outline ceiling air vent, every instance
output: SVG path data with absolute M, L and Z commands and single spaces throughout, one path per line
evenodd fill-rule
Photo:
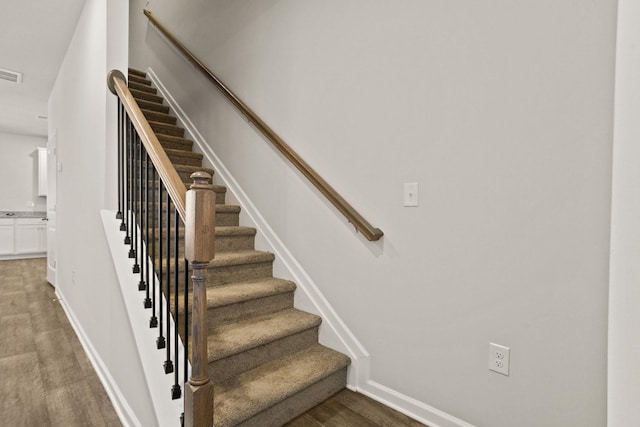
M 22 83 L 22 77 L 23 77 L 22 73 L 15 72 L 7 69 L 0 68 L 0 80 L 6 80 L 15 83 Z

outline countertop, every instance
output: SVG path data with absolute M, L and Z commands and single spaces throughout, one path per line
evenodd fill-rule
M 0 218 L 46 218 L 46 212 L 42 211 L 0 211 Z

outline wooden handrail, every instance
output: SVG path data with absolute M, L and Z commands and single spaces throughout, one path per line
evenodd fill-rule
M 308 164 L 263 121 L 227 87 L 189 50 L 162 24 L 156 19 L 150 11 L 145 9 L 144 14 L 186 57 L 192 63 L 220 90 L 289 161 L 336 207 L 355 227 L 359 231 L 370 241 L 377 241 L 384 235 L 380 228 L 375 228 L 367 221 Z
M 185 259 L 190 262 L 192 274 L 191 335 L 191 375 L 185 386 L 185 426 L 190 427 L 213 426 L 213 386 L 208 375 L 207 324 L 207 288 L 206 271 L 215 252 L 215 197 L 213 186 L 209 183 L 211 176 L 205 172 L 196 172 L 191 175 L 194 182 L 188 191 L 151 127 L 128 88 L 124 75 L 119 70 L 113 70 L 108 73 L 107 84 L 112 93 L 118 96 L 138 134 L 150 159 L 185 226 L 184 246 L 185 250 Z M 178 314 L 176 281 L 175 316 Z M 190 326 L 185 324 L 185 331 Z M 178 248 L 176 241 L 176 258 Z
M 119 97 L 141 139 L 142 142 L 149 156 L 168 192 L 183 222 L 186 222 L 186 188 L 183 182 L 163 148 L 157 137 L 128 88 L 124 75 L 119 70 L 111 70 L 107 76 L 107 84 L 112 93 Z

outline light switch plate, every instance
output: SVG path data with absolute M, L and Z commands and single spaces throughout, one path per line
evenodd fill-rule
M 404 207 L 418 207 L 418 183 L 414 182 L 415 183 L 404 183 Z

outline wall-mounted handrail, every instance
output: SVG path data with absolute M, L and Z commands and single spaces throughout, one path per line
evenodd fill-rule
M 170 195 L 183 222 L 186 222 L 185 202 L 186 196 L 186 188 L 183 182 L 163 148 L 156 135 L 130 92 L 123 74 L 117 70 L 113 70 L 108 73 L 107 79 L 107 83 L 110 90 L 119 97 L 142 141 L 161 179 Z
M 225 95 L 284 156 L 308 179 L 355 227 L 360 232 L 370 241 L 377 241 L 384 235 L 380 228 L 375 228 L 367 221 L 334 189 L 263 121 L 245 104 L 188 49 L 161 23 L 156 19 L 150 11 L 145 9 L 144 14 L 161 32 L 170 41 Z

